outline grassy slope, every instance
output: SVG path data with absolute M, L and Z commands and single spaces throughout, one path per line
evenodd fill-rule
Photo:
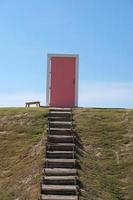
M 125 200 L 132 200 L 133 194 L 133 168 L 132 170 L 133 162 L 132 156 L 133 150 L 133 110 L 107 109 L 74 109 L 74 115 L 76 130 L 79 136 L 82 147 L 81 147 L 79 156 L 81 169 L 79 172 L 80 178 L 83 185 L 81 200 Z M 44 145 L 46 137 L 46 132 L 47 114 L 47 109 L 22 109 L 0 109 L 0 186 L 0 200 L 29 200 L 33 200 L 37 199 L 39 192 L 39 185 L 41 172 L 43 163 Z
M 117 109 L 74 109 L 74 116 L 77 134 L 80 136 L 82 147 L 79 157 L 81 170 L 79 170 L 80 178 L 83 185 L 82 191 L 82 195 L 81 199 L 84 200 L 133 200 L 133 110 Z
M 27 200 L 35 200 L 38 198 L 39 190 L 40 175 L 41 173 L 43 161 L 44 147 L 44 142 L 46 138 L 46 134 L 47 114 L 47 109 L 38 109 L 30 108 L 32 109 L 19 108 L 14 109 L 0 109 L 0 200 L 13 200 L 17 199 L 22 200 L 26 199 Z

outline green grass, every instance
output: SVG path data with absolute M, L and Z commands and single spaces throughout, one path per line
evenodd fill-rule
M 83 184 L 81 192 L 81 200 L 133 200 L 133 161 L 132 157 L 133 153 L 133 110 L 119 109 L 75 109 L 74 112 L 75 125 L 75 129 L 79 136 L 80 142 L 82 146 L 80 150 L 79 159 L 81 170 L 79 170 L 79 174 L 82 185 Z
M 42 171 L 44 152 L 44 148 L 46 137 L 47 115 L 48 110 L 43 108 L 38 108 L 40 109 L 34 108 L 4 108 L 0 110 L 0 200 L 14 200 L 18 198 L 20 200 L 34 200 L 38 199 L 39 193 L 39 187 L 40 179 Z

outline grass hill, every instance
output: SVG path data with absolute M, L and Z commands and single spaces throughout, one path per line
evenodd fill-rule
M 74 111 L 74 115 L 76 130 L 79 136 L 80 142 L 82 144 L 79 157 L 81 170 L 79 172 L 81 181 L 83 185 L 82 193 L 83 197 L 80 199 L 87 200 L 133 200 L 133 110 L 119 109 L 77 109 Z
M 40 176 L 42 169 L 44 152 L 44 148 L 46 136 L 47 110 L 41 109 L 33 109 L 18 108 L 14 109 L 0 109 L 0 200 L 38 200 Z
M 79 174 L 82 188 L 81 191 L 82 195 L 81 200 L 133 200 L 133 157 L 132 159 L 133 151 L 133 110 L 119 109 L 95 109 L 79 108 L 73 110 L 75 131 L 77 132 L 79 139 L 79 151 L 78 155 L 79 163 Z M 48 110 L 44 108 L 35 109 L 37 108 L 15 108 L 17 109 L 10 108 L 8 109 L 0 109 L 0 186 L 0 200 L 37 200 L 39 192 L 39 185 L 44 159 L 44 155 L 46 136 L 47 116 Z

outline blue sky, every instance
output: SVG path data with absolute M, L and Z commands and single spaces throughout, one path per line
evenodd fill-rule
M 23 106 L 25 101 L 40 100 L 42 104 L 45 104 L 46 73 L 47 57 L 47 53 L 75 53 L 80 55 L 79 72 L 79 105 L 90 107 L 94 106 L 101 107 L 124 107 L 133 108 L 133 0 L 68 0 L 24 0 L 0 0 L 0 106 Z

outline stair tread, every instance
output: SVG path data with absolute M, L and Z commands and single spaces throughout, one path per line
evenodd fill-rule
M 49 190 L 77 190 L 78 186 L 76 185 L 52 185 L 42 184 L 42 189 Z
M 48 119 L 50 123 L 52 122 L 65 122 L 63 123 L 59 123 L 60 124 L 66 124 L 64 125 L 69 124 L 71 125 L 72 124 L 72 120 L 70 118 L 64 117 L 49 117 Z M 66 123 L 67 122 L 69 123 Z M 58 124 L 58 123 L 57 123 L 57 124 Z
M 77 171 L 77 169 L 73 169 L 72 167 L 72 169 L 64 168 L 43 168 L 46 170 L 50 170 L 54 171 L 52 170 L 65 171 Z
M 48 113 L 53 114 L 61 114 L 59 113 L 64 114 L 71 114 L 71 111 L 51 111 Z
M 46 195 L 42 194 L 41 197 L 42 200 L 78 200 L 78 196 L 76 195 Z
M 59 119 L 66 118 L 68 119 L 68 116 L 56 116 L 58 117 L 54 116 L 49 116 L 48 118 L 52 119 L 50 118 L 54 119 L 59 118 L 57 119 L 61 118 Z M 73 120 L 68 120 L 71 121 Z M 69 119 L 70 119 L 70 118 L 69 117 Z
M 48 137 L 55 138 L 72 138 L 76 136 L 66 135 L 48 135 Z
M 70 128 L 58 128 L 50 127 L 48 128 L 46 129 L 48 130 L 50 130 L 53 131 L 51 130 L 56 131 L 72 131 L 72 129 Z
M 62 153 L 60 154 L 67 153 L 65 154 L 70 153 L 74 154 L 76 152 L 72 151 L 47 151 L 47 153 L 52 153 L 56 154 L 57 153 Z
M 73 121 L 50 121 L 51 124 L 70 124 L 71 126 L 72 122 Z
M 70 172 L 70 173 L 72 172 L 75 173 L 73 172 L 77 173 L 77 169 L 70 168 L 72 169 L 64 168 L 45 168 L 44 171 L 55 172 Z
M 51 180 L 66 180 L 77 179 L 77 176 L 71 176 L 67 175 L 69 176 L 44 176 L 44 179 Z
M 50 110 L 73 110 L 71 108 L 65 107 L 54 107 L 50 108 Z
M 68 162 L 75 162 L 77 160 L 75 159 L 56 159 L 50 158 L 46 158 L 46 161 L 53 162 L 65 162 L 63 163 Z
M 70 130 L 69 132 L 65 131 L 61 132 L 63 131 L 50 131 L 49 135 L 52 135 L 50 136 L 54 135 L 63 136 L 61 135 L 68 136 L 75 136 Z
M 73 143 L 50 143 L 46 145 L 51 146 L 49 145 L 53 146 L 51 145 L 56 146 L 75 146 L 75 144 Z

